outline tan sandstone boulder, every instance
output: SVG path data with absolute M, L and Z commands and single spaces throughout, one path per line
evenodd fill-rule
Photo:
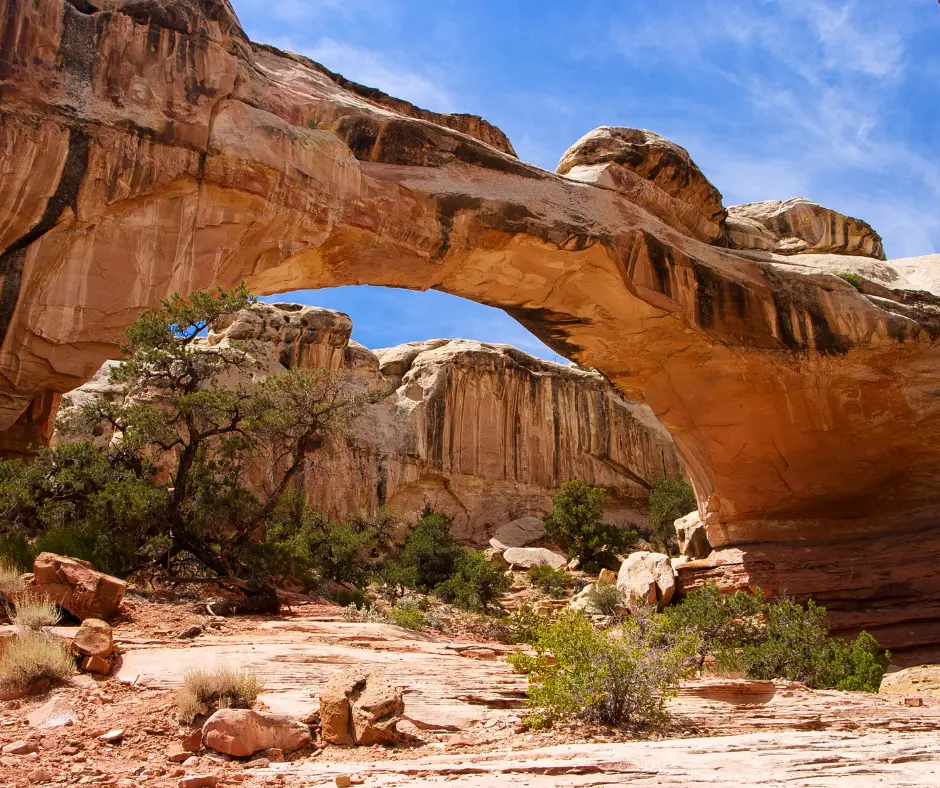
M 712 551 L 712 547 L 708 539 L 707 529 L 702 522 L 698 511 L 694 511 L 683 517 L 678 519 L 674 523 L 682 555 L 693 560 L 707 557 Z
M 33 569 L 33 583 L 29 592 L 48 597 L 60 607 L 83 621 L 88 618 L 107 619 L 116 614 L 124 597 L 127 585 L 124 581 L 96 571 L 89 562 L 44 552 L 35 559 Z
M 341 745 L 370 745 L 395 743 L 400 738 L 396 728 L 398 722 L 404 714 L 404 703 L 401 689 L 390 683 L 384 676 L 359 668 L 353 668 L 334 677 L 321 692 L 320 699 L 321 733 L 325 742 Z
M 721 194 L 702 172 L 685 149 L 665 138 L 647 130 L 622 127 L 601 126 L 586 134 L 567 150 L 555 171 L 570 178 L 620 192 L 652 213 L 667 224 L 710 244 L 723 237 L 725 212 Z
M 546 532 L 543 521 L 537 517 L 524 517 L 512 521 L 496 530 L 489 542 L 491 546 L 499 550 L 504 551 L 511 548 L 524 547 L 546 536 Z
M 221 709 L 213 714 L 205 723 L 202 729 L 203 741 L 206 747 L 218 752 L 235 757 L 247 757 L 259 751 L 275 748 L 287 753 L 294 751 L 312 742 L 312 736 L 307 726 L 286 715 L 270 714 L 247 709 Z
M 546 548 L 519 547 L 506 550 L 503 554 L 504 561 L 512 566 L 528 569 L 534 566 L 549 566 L 554 569 L 560 569 L 569 563 L 567 558 Z
M 886 260 L 881 237 L 867 222 L 847 216 L 812 202 L 805 198 L 794 198 L 784 201 L 773 200 L 729 207 L 726 227 L 732 246 L 737 248 L 760 250 L 786 255 L 813 253 L 844 254 Z
M 634 608 L 645 605 L 656 606 L 660 611 L 670 602 L 675 592 L 676 585 L 675 574 L 668 556 L 657 553 L 636 552 L 627 557 L 620 569 L 617 580 L 617 587 L 623 592 L 629 607 Z

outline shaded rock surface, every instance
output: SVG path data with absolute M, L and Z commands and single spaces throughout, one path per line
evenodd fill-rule
M 741 549 L 750 583 L 822 598 L 865 626 L 879 621 L 894 632 L 888 646 L 940 645 L 935 611 L 940 590 L 940 486 L 940 398 L 934 396 L 940 374 L 938 299 L 924 287 L 898 283 L 881 295 L 867 294 L 835 276 L 803 264 L 802 256 L 709 247 L 678 222 L 665 221 L 623 192 L 553 174 L 518 161 L 485 124 L 422 113 L 350 85 L 309 61 L 249 42 L 229 4 L 220 0 L 86 3 L 7 0 L 4 6 L 3 97 L 0 258 L 4 294 L 0 318 L 0 451 L 22 455 L 49 439 L 58 396 L 89 379 L 114 350 L 116 339 L 137 313 L 170 293 L 245 281 L 260 294 L 357 283 L 440 290 L 503 308 L 560 353 L 607 376 L 625 395 L 647 403 L 678 439 L 715 552 Z M 854 560 L 873 541 L 905 544 L 862 566 Z M 906 552 L 909 541 L 925 553 L 923 571 L 913 578 Z M 794 550 L 813 553 L 795 566 Z
M 525 547 L 545 537 L 546 533 L 543 521 L 537 517 L 528 517 L 515 520 L 497 529 L 490 540 L 490 545 L 494 548 L 504 551 L 514 547 Z
M 686 557 L 692 559 L 705 558 L 713 551 L 708 539 L 707 529 L 701 520 L 699 513 L 695 511 L 682 518 L 677 519 L 674 524 L 681 554 Z

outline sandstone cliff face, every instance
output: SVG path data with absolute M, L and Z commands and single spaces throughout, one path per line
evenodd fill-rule
M 352 322 L 340 312 L 291 304 L 260 304 L 223 318 L 208 335 L 208 344 L 247 339 L 259 374 L 297 367 L 347 369 L 357 386 L 390 389 L 388 398 L 366 407 L 352 421 L 346 439 L 315 454 L 315 464 L 303 480 L 308 501 L 332 517 L 346 518 L 387 505 L 412 521 L 427 503 L 455 518 L 455 533 L 464 540 L 484 543 L 496 528 L 522 516 L 540 516 L 550 510 L 552 496 L 566 480 L 580 478 L 608 490 L 607 521 L 621 525 L 646 525 L 648 484 L 656 474 L 685 475 L 672 438 L 646 407 L 628 401 L 596 372 L 542 361 L 512 347 L 462 340 L 432 340 L 373 352 L 349 340 Z M 95 397 L 116 398 L 122 391 L 108 381 L 109 360 L 89 382 L 63 397 L 62 415 Z M 112 434 L 95 435 L 99 445 L 108 445 Z
M 645 201 L 621 190 L 542 171 L 481 140 L 485 126 L 449 127 L 447 118 L 403 114 L 293 57 L 248 42 L 228 4 L 220 0 L 108 0 L 95 7 L 65 0 L 0 0 L 0 246 L 0 428 L 7 453 L 45 438 L 57 395 L 83 383 L 114 353 L 115 338 L 137 313 L 168 293 L 245 280 L 259 293 L 362 283 L 444 291 L 501 307 L 567 358 L 602 371 L 627 397 L 647 403 L 675 437 L 693 481 L 712 545 L 744 551 L 743 572 L 769 561 L 777 588 L 807 594 L 822 592 L 859 613 L 889 607 L 894 621 L 940 641 L 940 451 L 938 295 L 906 275 L 874 296 L 831 274 L 846 268 L 814 268 L 770 251 L 736 251 L 703 242 L 688 213 L 671 217 L 665 207 L 676 196 L 648 172 Z M 930 560 L 920 583 L 911 584 L 906 555 L 886 555 L 874 571 L 848 567 L 854 544 L 873 539 L 918 546 Z M 818 575 L 795 574 L 790 560 L 795 543 L 814 552 Z

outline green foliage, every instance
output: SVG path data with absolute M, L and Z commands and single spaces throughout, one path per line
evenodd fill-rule
M 670 555 L 678 555 L 678 542 L 674 526 L 674 521 L 694 510 L 697 506 L 694 490 L 690 484 L 682 479 L 660 475 L 652 480 L 649 494 L 651 541 L 654 547 Z
M 434 593 L 444 601 L 451 603 L 465 610 L 482 612 L 486 610 L 504 593 L 509 589 L 511 583 L 506 574 L 487 559 L 483 552 L 464 548 L 457 554 L 451 576 L 435 587 Z
M 385 572 L 386 583 L 407 588 L 415 588 L 427 594 L 453 575 L 458 558 L 462 551 L 451 531 L 452 519 L 443 513 L 434 511 L 426 506 L 421 517 L 408 536 L 396 559 L 390 562 Z
M 858 273 L 844 272 L 838 272 L 837 275 L 842 279 L 850 284 L 861 293 L 863 290 L 863 279 Z
M 633 544 L 637 538 L 636 531 L 624 531 L 602 522 L 607 490 L 593 487 L 581 480 L 573 480 L 565 483 L 553 499 L 553 510 L 543 518 L 548 535 L 565 549 L 568 554 L 578 558 L 584 564 L 602 559 Z
M 537 611 L 533 606 L 527 603 L 523 603 L 510 614 L 507 620 L 507 625 L 509 632 L 509 642 L 517 644 L 531 644 L 536 641 L 540 633 L 548 623 L 548 619 Z
M 742 592 L 732 595 L 723 595 L 712 585 L 690 594 L 681 604 L 668 607 L 662 615 L 670 632 L 695 632 L 701 637 L 700 655 L 713 654 L 723 669 L 742 672 L 750 678 L 765 679 L 781 678 L 806 683 L 809 687 L 877 692 L 890 658 L 888 652 L 881 652 L 875 639 L 868 633 L 861 633 L 854 641 L 847 643 L 830 636 L 824 609 L 811 601 L 804 607 L 788 599 L 768 600 Z
M 556 569 L 546 565 L 534 565 L 528 569 L 527 575 L 532 584 L 546 595 L 555 598 L 560 598 L 566 595 L 567 590 L 571 584 L 571 578 L 564 570 Z
M 149 534 L 162 527 L 167 503 L 166 489 L 153 483 L 148 475 L 149 469 L 143 461 L 125 451 L 100 452 L 85 441 L 42 450 L 34 462 L 28 465 L 18 460 L 0 461 L 0 529 L 7 554 L 21 567 L 42 551 L 57 552 L 90 561 L 99 569 L 111 574 L 126 574 L 135 567 L 138 544 Z
M 394 625 L 413 630 L 422 631 L 427 628 L 427 622 L 424 615 L 416 604 L 409 603 L 401 603 L 392 607 L 386 612 L 389 619 Z
M 292 576 L 311 582 L 322 580 L 353 584 L 358 587 L 364 586 L 373 576 L 377 561 L 375 555 L 375 532 L 367 519 L 360 518 L 347 523 L 330 520 L 307 506 L 302 496 L 292 494 L 273 512 L 253 561 L 244 561 L 256 566 L 258 572 L 266 572 L 278 578 Z
M 624 594 L 618 589 L 616 585 L 598 580 L 594 587 L 588 594 L 589 607 L 601 615 L 614 616 L 623 612 L 625 603 Z
M 680 680 L 689 669 L 689 658 L 695 647 L 694 638 L 682 633 L 668 633 L 660 626 L 657 618 L 639 621 L 628 619 L 619 627 L 602 631 L 596 630 L 588 618 L 577 612 L 567 611 L 555 622 L 539 626 L 533 643 L 535 656 L 519 652 L 509 657 L 512 665 L 530 676 L 529 701 L 534 710 L 531 722 L 537 727 L 572 718 L 592 723 L 634 728 L 662 729 L 668 720 L 666 700 L 675 694 Z

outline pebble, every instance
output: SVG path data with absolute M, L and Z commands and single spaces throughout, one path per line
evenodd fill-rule
M 192 775 L 194 776 L 184 777 L 178 781 L 178 788 L 215 788 L 218 782 L 218 777 L 214 775 Z
M 124 729 L 113 729 L 96 737 L 101 741 L 108 743 L 114 743 L 123 739 L 124 735 Z
M 20 741 L 15 741 L 9 744 L 3 746 L 2 751 L 4 754 L 13 755 L 26 755 L 37 751 L 36 743 L 22 740 Z

